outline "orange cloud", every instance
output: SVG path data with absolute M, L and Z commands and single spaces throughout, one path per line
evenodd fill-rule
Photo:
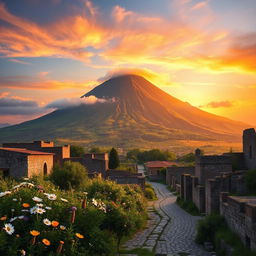
M 229 108 L 234 106 L 235 104 L 235 102 L 234 101 L 230 101 L 226 100 L 228 101 L 213 101 L 208 103 L 208 104 L 200 106 L 200 108 Z
M 35 77 L 31 76 L 10 76 L 0 77 L 0 87 L 8 88 L 25 89 L 46 90 L 52 90 L 65 89 L 74 88 L 72 89 L 78 88 L 89 89 L 93 87 L 98 82 L 94 81 L 89 81 L 91 80 L 81 82 L 71 81 L 63 81 L 48 79 L 46 78 L 47 72 L 42 72 L 45 74 L 38 74 L 40 75 Z
M 175 0 L 175 5 L 180 16 L 170 20 L 159 17 L 143 15 L 126 9 L 118 5 L 113 7 L 111 17 L 107 23 L 102 22 L 102 14 L 91 1 L 84 1 L 87 15 L 78 14 L 73 16 L 65 17 L 47 25 L 39 25 L 29 20 L 15 16 L 8 11 L 3 4 L 0 4 L 0 19 L 9 25 L 0 27 L 0 55 L 7 57 L 34 57 L 51 56 L 77 59 L 90 65 L 96 67 L 92 57 L 97 56 L 107 68 L 125 65 L 136 66 L 148 64 L 174 69 L 188 69 L 230 72 L 255 72 L 256 44 L 243 45 L 242 40 L 238 40 L 238 45 L 233 45 L 234 37 L 223 29 L 215 30 L 204 29 L 205 26 L 214 20 L 214 14 L 210 11 L 206 1 L 199 2 L 191 8 L 192 1 L 187 0 Z M 60 87 L 65 88 L 69 86 L 70 82 L 44 81 L 46 87 L 50 87 L 55 84 Z M 199 18 L 192 22 L 189 17 L 196 10 L 196 14 Z M 36 88 L 42 86 L 42 81 L 33 83 Z M 247 41 L 254 40 L 255 35 L 251 35 Z

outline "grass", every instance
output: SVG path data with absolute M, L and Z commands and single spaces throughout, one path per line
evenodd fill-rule
M 199 216 L 201 215 L 198 209 L 195 204 L 191 201 L 185 201 L 178 196 L 176 200 L 176 203 L 184 210 L 190 214 L 194 216 Z

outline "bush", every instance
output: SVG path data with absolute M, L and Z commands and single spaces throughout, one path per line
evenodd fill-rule
M 185 201 L 181 198 L 180 197 L 179 195 L 176 200 L 176 202 L 179 206 L 190 214 L 194 216 L 199 216 L 200 214 L 199 210 L 198 209 L 194 203 L 193 201 Z
M 61 255 L 78 256 L 83 255 L 92 256 L 103 255 L 105 256 L 116 255 L 116 249 L 123 237 L 131 234 L 142 227 L 146 220 L 146 204 L 140 188 L 137 186 L 122 186 L 110 181 L 96 179 L 88 181 L 84 188 L 87 192 L 62 191 L 57 188 L 48 180 L 41 178 L 34 177 L 32 181 L 24 182 L 11 188 L 6 182 L 7 191 L 0 193 L 0 255 L 12 256 L 21 255 L 21 250 L 26 251 L 26 255 L 35 255 L 39 256 L 48 255 L 56 255 L 61 241 L 64 241 Z M 4 225 L 10 223 L 14 228 L 14 232 L 10 235 L 3 229 Z M 34 238 L 35 232 L 29 233 L 33 230 L 37 230 L 40 234 Z M 49 225 L 45 224 L 48 218 Z M 33 211 L 38 212 L 33 215 Z
M 83 157 L 85 153 L 84 147 L 77 145 L 71 145 L 70 149 L 70 153 L 71 157 Z
M 256 170 L 250 170 L 246 172 L 246 182 L 247 188 L 249 193 L 254 194 L 256 194 Z
M 224 217 L 217 215 L 212 214 L 199 221 L 197 226 L 197 230 L 196 243 L 202 244 L 205 242 L 209 242 L 213 243 L 216 251 L 218 255 L 226 255 L 225 249 L 221 247 L 221 241 L 223 241 L 229 245 L 233 248 L 232 256 L 239 256 L 243 255 L 250 256 L 256 256 L 256 252 L 252 252 L 247 248 L 245 248 L 238 235 L 231 231 L 225 221 Z
M 203 244 L 205 241 L 214 243 L 216 233 L 218 229 L 222 228 L 226 228 L 225 218 L 219 215 L 210 215 L 208 216 L 207 216 L 202 220 L 199 221 L 197 227 L 197 231 L 196 242 L 200 244 Z
M 53 171 L 50 177 L 54 184 L 58 186 L 62 189 L 63 189 L 67 190 L 72 188 L 75 189 L 80 189 L 84 187 L 85 186 L 88 179 L 87 172 L 84 166 L 83 167 L 80 163 L 68 161 L 64 163 L 62 167 L 58 166 L 59 165 L 54 166 Z
M 145 197 L 150 200 L 156 200 L 157 198 L 157 197 L 153 188 L 149 183 L 146 183 L 145 189 L 144 192 Z

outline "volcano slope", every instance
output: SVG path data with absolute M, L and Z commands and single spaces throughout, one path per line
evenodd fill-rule
M 243 129 L 249 127 L 246 124 L 208 113 L 190 105 L 190 104 L 177 99 L 166 93 L 142 77 L 137 75 L 125 75 L 109 79 L 81 97 L 82 98 L 92 96 L 106 100 L 93 104 L 82 104 L 78 106 L 60 109 L 36 119 L 12 126 L 0 129 L 0 142 L 10 141 L 52 140 L 70 143 L 70 142 L 83 144 L 88 146 L 92 145 L 109 146 L 128 148 L 138 147 L 142 148 L 157 147 L 164 148 L 180 141 L 198 141 L 206 143 L 220 141 L 233 142 L 240 141 L 241 134 Z

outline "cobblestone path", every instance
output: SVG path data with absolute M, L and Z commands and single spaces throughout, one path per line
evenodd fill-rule
M 158 196 L 158 200 L 154 202 L 154 208 L 158 211 L 157 215 L 153 210 L 153 207 L 149 207 L 149 213 L 151 220 L 149 221 L 147 229 L 139 233 L 131 240 L 126 243 L 126 248 L 129 249 L 142 247 L 150 250 L 154 250 L 157 255 L 179 256 L 179 253 L 187 253 L 181 255 L 198 256 L 207 256 L 212 255 L 195 243 L 194 240 L 196 233 L 196 224 L 200 217 L 190 215 L 180 208 L 175 202 L 177 198 L 165 187 L 167 186 L 161 184 L 151 182 Z

